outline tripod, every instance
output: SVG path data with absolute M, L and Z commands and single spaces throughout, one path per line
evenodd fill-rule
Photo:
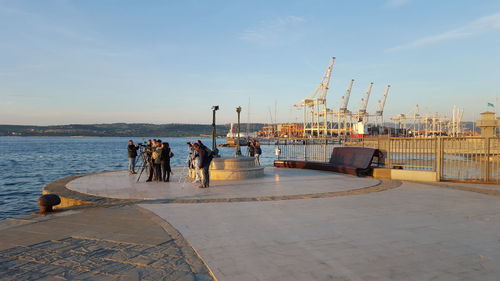
M 183 166 L 181 173 L 180 171 L 179 182 L 183 188 L 184 184 L 189 181 L 190 177 L 191 158 L 191 155 L 188 155 L 187 160 L 187 165 L 185 166 Z
M 140 179 L 142 174 L 146 168 L 146 167 L 150 166 L 148 164 L 149 155 L 148 157 L 147 151 L 141 148 L 141 149 L 140 153 L 139 158 L 142 159 L 142 164 L 139 175 L 138 176 L 136 182 L 139 182 Z M 150 170 L 153 167 L 149 167 Z M 136 161 L 138 160 L 137 158 Z

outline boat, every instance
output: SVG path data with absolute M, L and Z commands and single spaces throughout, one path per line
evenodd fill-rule
M 232 146 L 236 146 L 238 141 L 238 133 L 233 123 L 230 123 L 230 128 L 226 136 L 226 143 L 224 144 L 219 145 L 222 146 L 227 146 L 231 147 Z M 240 131 L 239 135 L 240 137 L 240 146 L 246 146 L 248 145 L 248 141 L 251 137 L 249 135 L 245 133 Z

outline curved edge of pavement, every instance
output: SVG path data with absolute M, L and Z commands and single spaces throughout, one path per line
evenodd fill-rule
M 75 191 L 70 189 L 65 185 L 74 180 L 85 176 L 105 173 L 113 171 L 103 171 L 101 172 L 72 176 L 58 179 L 49 183 L 43 187 L 42 194 L 54 194 L 58 195 L 61 199 L 61 203 L 53 208 L 58 209 L 72 207 L 91 205 L 110 205 L 133 202 L 137 201 L 139 200 L 125 199 L 118 199 L 102 197 L 96 196 Z
M 195 248 L 183 237 L 181 233 L 165 220 L 153 212 L 136 204 L 135 206 L 138 210 L 145 215 L 150 217 L 151 220 L 162 228 L 167 233 L 172 237 L 181 248 L 182 252 L 187 263 L 190 267 L 192 272 L 204 272 L 205 269 L 213 280 L 218 281 L 214 273 Z
M 376 184 L 371 186 L 343 191 L 326 192 L 291 195 L 269 196 L 244 197 L 234 198 L 188 198 L 154 199 L 121 199 L 102 197 L 83 193 L 72 190 L 66 187 L 67 183 L 78 178 L 90 175 L 100 174 L 115 171 L 105 171 L 101 172 L 67 177 L 56 180 L 46 185 L 41 192 L 44 194 L 57 194 L 61 199 L 61 204 L 55 209 L 98 206 L 123 204 L 130 203 L 161 203 L 165 204 L 170 203 L 226 203 L 241 202 L 264 201 L 296 200 L 305 199 L 326 198 L 343 196 L 360 195 L 375 192 L 379 192 L 399 187 L 402 183 L 401 181 L 391 180 L 381 180 Z

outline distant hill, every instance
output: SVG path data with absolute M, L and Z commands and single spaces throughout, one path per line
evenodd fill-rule
M 212 135 L 212 125 L 190 124 L 162 124 L 158 125 L 154 124 L 136 123 L 129 124 L 125 123 L 113 123 L 111 124 L 77 124 L 50 126 L 9 125 L 0 125 L 0 136 L 88 136 L 111 137 L 130 137 L 145 136 L 168 137 L 180 137 Z M 225 136 L 230 128 L 230 124 L 216 125 L 217 136 Z M 260 129 L 265 124 L 250 124 L 250 131 L 255 131 Z M 242 132 L 246 132 L 247 124 L 241 124 Z

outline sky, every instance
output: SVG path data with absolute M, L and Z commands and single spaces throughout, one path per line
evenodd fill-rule
M 438 113 L 450 116 L 453 106 L 464 109 L 464 121 L 476 120 L 490 102 L 500 109 L 500 1 L 427 0 L 285 1 L 204 1 L 200 0 L 166 1 L 97 0 L 75 1 L 64 0 L 24 1 L 0 0 L 0 124 L 44 125 L 110 123 L 211 123 L 213 105 L 221 106 L 217 114 L 217 123 L 237 122 L 236 107 L 242 106 L 242 122 L 301 122 L 302 111 L 292 106 L 311 95 L 322 79 L 331 57 L 336 57 L 327 98 L 328 108 L 337 109 L 351 78 L 355 80 L 348 109 L 357 112 L 362 97 L 370 81 L 374 84 L 367 111 L 373 113 L 386 85 L 392 85 L 384 111 L 385 119 L 414 111 L 418 103 L 420 114 Z

